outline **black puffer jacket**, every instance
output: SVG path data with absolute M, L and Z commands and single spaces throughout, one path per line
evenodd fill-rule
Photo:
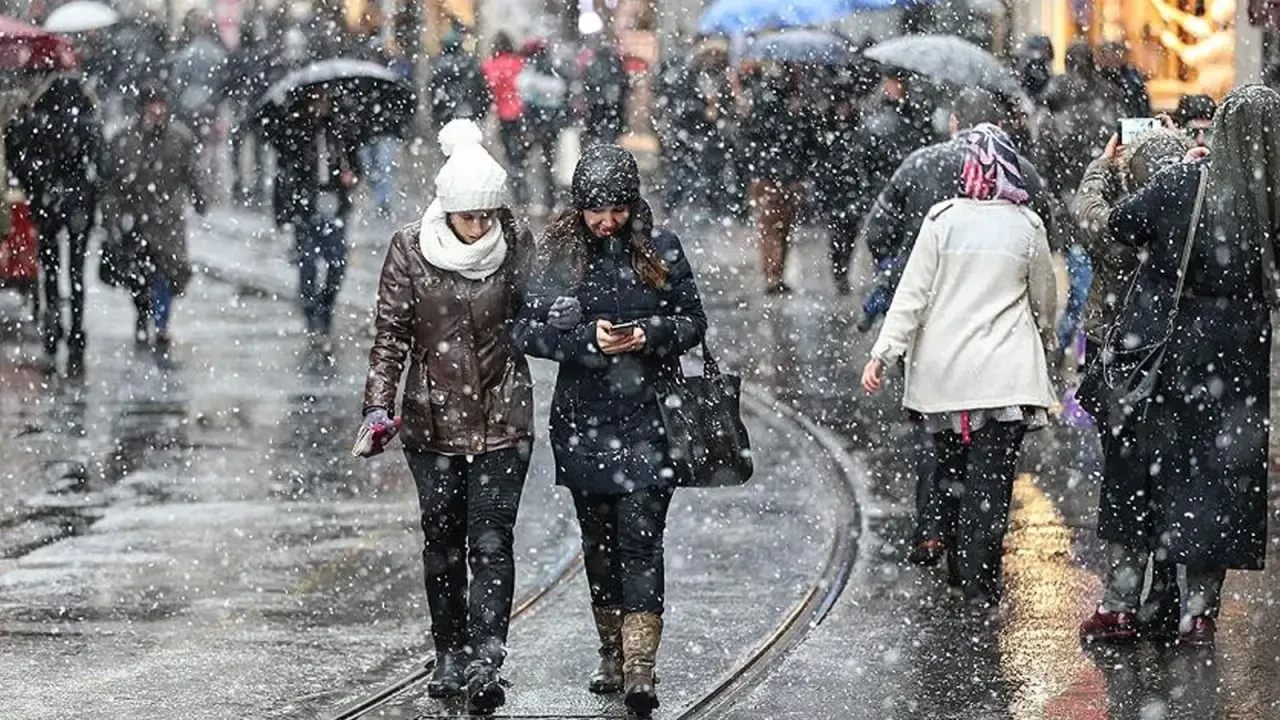
M 9 124 L 6 131 L 6 157 L 11 170 L 26 193 L 37 215 L 64 221 L 81 230 L 92 225 L 98 199 L 103 147 L 102 128 L 95 109 L 79 80 L 68 77 L 60 77 L 53 80 L 28 111 L 17 116 Z
M 514 334 L 528 355 L 557 360 L 560 366 L 551 412 L 550 435 L 557 466 L 557 484 L 590 494 L 621 494 L 672 483 L 669 462 L 658 404 L 658 390 L 664 379 L 680 372 L 679 356 L 702 343 L 706 328 L 706 319 L 691 268 L 678 238 L 669 232 L 653 232 L 652 243 L 670 269 L 666 285 L 656 289 L 644 284 L 633 268 L 625 234 L 602 240 L 590 239 L 592 250 L 580 282 L 573 283 L 574 273 L 567 262 L 546 263 L 537 274 L 544 279 L 528 295 Z M 646 330 L 647 343 L 640 352 L 609 356 L 601 353 L 595 338 L 596 319 L 607 319 L 614 323 L 636 321 Z M 573 330 L 560 331 L 545 322 L 551 302 L 563 294 L 579 298 L 584 320 Z M 549 232 L 564 231 L 565 223 L 556 223 Z M 573 225 L 578 232 L 587 232 L 580 222 Z

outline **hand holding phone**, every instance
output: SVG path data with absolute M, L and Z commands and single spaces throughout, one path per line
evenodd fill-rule
M 635 328 L 639 327 L 638 323 L 634 321 L 621 323 L 611 325 L 609 329 L 610 334 L 621 336 L 632 336 Z
M 1143 133 L 1160 128 L 1162 122 L 1157 118 L 1122 118 L 1119 122 L 1119 135 L 1121 145 L 1129 145 Z

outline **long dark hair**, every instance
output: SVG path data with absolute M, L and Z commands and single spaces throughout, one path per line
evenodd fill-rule
M 549 223 L 538 253 L 538 267 L 546 269 L 557 263 L 567 263 L 572 286 L 581 283 L 596 239 L 587 226 L 580 210 L 570 209 L 561 213 Z M 651 208 L 645 200 L 637 199 L 630 206 L 628 247 L 633 269 L 644 284 L 656 289 L 666 285 L 670 269 L 655 247 L 652 236 L 654 223 Z

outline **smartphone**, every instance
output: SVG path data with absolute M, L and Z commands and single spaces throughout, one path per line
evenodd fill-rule
M 619 335 L 631 335 L 634 328 L 639 327 L 639 323 L 632 321 L 630 322 L 614 324 L 611 327 L 610 334 Z
M 1129 145 L 1141 134 L 1161 127 L 1160 119 L 1152 118 L 1122 118 L 1119 122 L 1118 134 L 1121 145 Z

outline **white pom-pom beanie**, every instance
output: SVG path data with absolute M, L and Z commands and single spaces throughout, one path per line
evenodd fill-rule
M 483 136 L 479 127 L 470 119 L 456 119 L 449 122 L 439 133 L 438 140 L 447 160 L 435 179 L 437 199 L 446 213 L 504 208 L 509 207 L 511 202 L 507 171 L 482 147 Z

